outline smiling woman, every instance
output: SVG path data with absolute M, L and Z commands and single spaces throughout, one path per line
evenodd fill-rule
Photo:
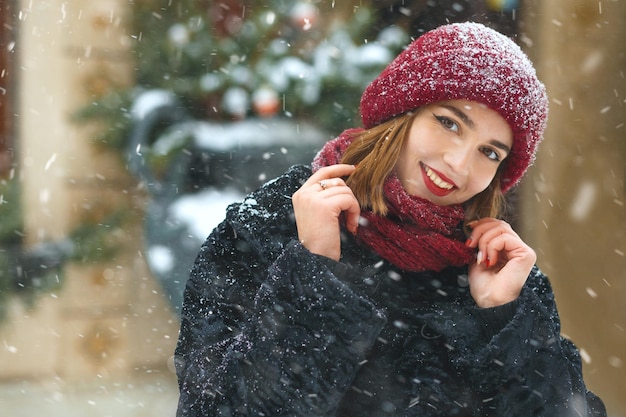
M 476 22 L 440 26 L 416 39 L 364 90 L 360 105 L 363 127 L 348 129 L 322 147 L 310 166 L 296 166 L 228 208 L 226 216 L 201 247 L 187 284 L 176 356 L 180 393 L 178 416 L 259 415 L 288 416 L 438 416 L 442 415 L 485 416 L 566 415 L 607 416 L 602 401 L 585 387 L 576 346 L 560 335 L 560 324 L 549 281 L 535 264 L 536 254 L 498 214 L 500 197 L 519 182 L 533 160 L 544 131 L 548 109 L 546 91 L 522 50 L 506 37 Z

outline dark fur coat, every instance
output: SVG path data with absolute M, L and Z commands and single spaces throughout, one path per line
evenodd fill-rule
M 290 197 L 312 173 L 308 167 L 298 166 L 229 208 L 224 222 L 215 229 L 200 250 L 187 285 L 176 362 L 180 389 L 179 416 L 421 416 L 606 416 L 602 402 L 584 386 L 579 355 L 572 343 L 561 337 L 553 293 L 546 277 L 535 267 L 517 301 L 492 309 L 478 309 L 469 292 L 466 269 L 447 269 L 440 273 L 405 273 L 359 245 L 347 232 L 343 238 L 341 263 L 309 253 L 298 241 Z

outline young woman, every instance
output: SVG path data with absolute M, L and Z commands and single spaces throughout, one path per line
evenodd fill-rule
M 348 130 L 324 146 L 310 167 L 297 166 L 228 209 L 225 221 L 215 229 L 201 249 L 187 285 L 176 361 L 180 388 L 178 416 L 606 416 L 602 402 L 585 388 L 578 352 L 572 343 L 560 336 L 558 315 L 549 282 L 535 265 L 536 255 L 505 222 L 498 220 L 504 193 L 516 185 L 532 161 L 547 120 L 547 97 L 528 58 L 510 39 L 480 24 L 466 23 L 442 26 L 420 37 L 395 59 L 364 92 L 360 107 L 364 128 Z

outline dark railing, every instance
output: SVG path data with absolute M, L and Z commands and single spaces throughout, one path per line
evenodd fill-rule
M 128 168 L 145 186 L 150 198 L 145 212 L 144 235 L 145 251 L 151 271 L 162 287 L 173 308 L 179 312 L 185 284 L 191 267 L 201 245 L 213 226 L 223 219 L 223 209 L 226 204 L 261 186 L 264 182 L 281 174 L 291 165 L 301 163 L 308 164 L 328 137 L 313 126 L 285 118 L 258 118 L 222 123 L 195 120 L 170 97 L 140 114 L 134 113 L 134 125 L 128 150 Z M 180 215 L 181 204 L 195 205 L 196 215 Z M 222 212 L 217 213 L 209 207 L 213 203 L 222 204 Z M 198 231 L 198 224 L 203 224 L 205 229 Z

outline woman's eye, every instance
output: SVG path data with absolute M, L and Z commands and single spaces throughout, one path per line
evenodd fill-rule
M 501 160 L 500 156 L 496 151 L 491 148 L 483 148 L 483 150 L 482 151 L 485 156 L 491 160 L 499 162 Z
M 435 115 L 435 117 L 439 123 L 447 129 L 448 129 L 454 132 L 458 132 L 459 130 L 459 125 L 453 120 L 445 116 L 441 116 Z

